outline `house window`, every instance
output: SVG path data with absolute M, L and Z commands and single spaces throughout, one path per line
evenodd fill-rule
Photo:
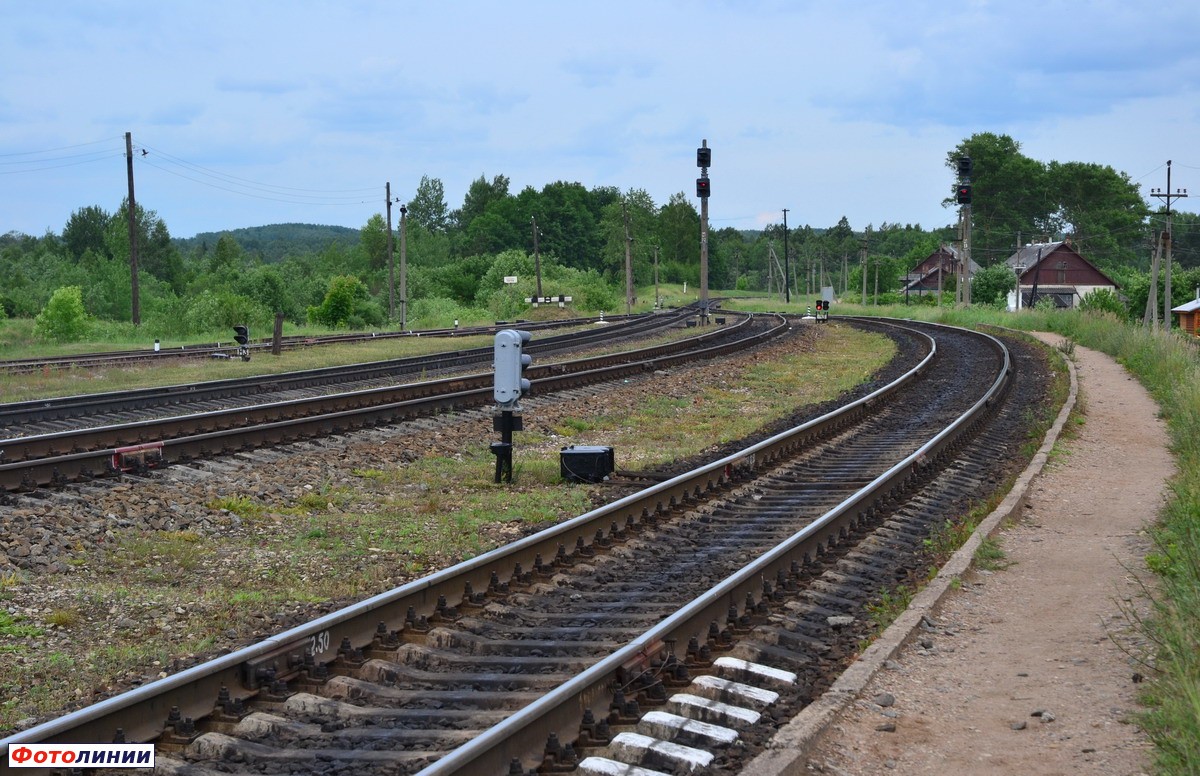
M 1057 276 L 1057 283 L 1061 285 L 1066 283 L 1067 269 L 1067 261 L 1060 261 L 1056 264 Z

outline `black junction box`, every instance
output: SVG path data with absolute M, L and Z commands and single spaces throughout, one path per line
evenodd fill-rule
M 566 481 L 599 483 L 615 471 L 615 456 L 612 446 L 572 445 L 560 450 L 560 476 Z

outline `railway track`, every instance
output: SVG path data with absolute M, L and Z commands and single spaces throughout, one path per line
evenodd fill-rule
M 245 406 L 242 401 L 232 408 L 39 434 L 0 439 L 0 492 L 25 491 L 129 471 L 141 471 L 169 463 L 201 459 L 217 455 L 490 403 L 493 378 L 490 372 Z M 527 373 L 540 391 L 555 391 L 630 376 L 690 360 L 710 358 L 759 343 L 787 331 L 787 323 L 778 316 L 769 325 L 764 318 L 745 317 L 732 324 L 692 338 L 651 347 L 534 367 Z M 476 363 L 491 354 L 491 348 L 480 348 L 466 355 L 434 356 L 392 367 L 420 373 L 451 362 L 457 365 Z M 286 384 L 286 379 L 275 375 L 252 383 L 241 382 L 231 390 L 243 395 L 256 386 Z M 147 399 L 140 390 L 135 396 L 104 397 L 107 407 L 125 408 Z M 596 333 L 545 344 L 544 350 L 595 343 Z M 92 400 L 85 397 L 81 405 L 67 402 L 47 408 L 54 413 L 87 412 Z M 329 379 L 325 369 L 319 375 L 301 375 L 297 381 Z M 230 386 L 220 385 L 210 390 L 217 395 L 230 391 Z M 374 374 L 389 368 L 371 365 L 364 369 Z M 167 392 L 176 400 L 188 391 Z M 195 392 L 207 395 L 211 391 L 203 386 Z M 16 412 L 33 412 L 27 407 Z
M 106 368 L 143 362 L 172 362 L 183 359 L 231 358 L 238 345 L 234 341 L 223 345 L 218 342 L 156 349 L 150 348 L 76 354 L 61 356 L 0 360 L 0 371 L 17 374 L 48 370 Z M 287 350 L 327 345 L 346 344 L 382 339 L 399 339 L 417 337 L 443 337 L 447 338 L 493 334 L 501 329 L 515 325 L 531 330 L 547 330 L 592 324 L 599 320 L 617 323 L 633 321 L 646 315 L 615 315 L 606 319 L 580 318 L 540 322 L 521 321 L 515 322 L 498 322 L 494 325 L 441 329 L 322 335 L 288 336 L 281 338 L 281 349 Z M 269 353 L 273 345 L 271 339 L 261 339 L 248 344 L 250 353 Z
M 733 773 L 786 718 L 829 684 L 867 632 L 865 607 L 885 591 L 922 573 L 924 541 L 932 529 L 999 481 L 995 461 L 1022 422 L 1021 403 L 1005 401 L 1013 373 L 1007 352 L 996 339 L 938 328 L 928 355 L 902 379 L 838 410 L 560 525 L 211 662 L 0 742 L 111 741 L 119 728 L 129 741 L 156 741 L 161 768 L 180 773 L 525 773 L 529 768 L 614 774 L 619 760 L 675 772 L 694 760 L 707 773 Z
M 354 390 L 393 383 L 399 379 L 424 378 L 491 363 L 491 345 L 427 355 L 270 375 L 33 400 L 0 404 L 0 433 L 24 436 L 51 433 L 82 425 L 107 425 L 147 418 L 320 395 L 335 390 Z M 680 309 L 653 316 L 640 316 L 583 331 L 538 338 L 531 346 L 531 352 L 542 356 L 571 352 L 601 343 L 614 344 L 630 341 L 679 325 L 694 315 L 689 309 Z

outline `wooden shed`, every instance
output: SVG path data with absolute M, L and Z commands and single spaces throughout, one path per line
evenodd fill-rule
M 1180 330 L 1192 336 L 1200 336 L 1200 298 L 1173 308 L 1171 312 L 1177 314 Z

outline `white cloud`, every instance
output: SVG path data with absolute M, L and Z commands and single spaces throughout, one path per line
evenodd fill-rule
M 95 203 L 114 210 L 124 195 L 123 135 L 177 158 L 267 185 L 330 192 L 391 187 L 409 197 L 423 174 L 442 178 L 452 208 L 479 174 L 510 176 L 514 191 L 562 179 L 646 190 L 661 204 L 674 192 L 694 193 L 694 147 L 705 137 L 713 148 L 713 223 L 751 227 L 787 206 L 796 225 L 831 226 L 844 214 L 856 228 L 885 221 L 937 226 L 953 220 L 940 204 L 951 182 L 943 158 L 960 140 L 982 130 L 1010 134 L 1036 159 L 1103 162 L 1136 177 L 1174 156 L 1184 173 L 1198 128 L 1200 5 L 1176 0 L 1143 6 L 1094 1 L 932 3 L 676 2 L 399 4 L 393 2 L 249 4 L 218 0 L 201 4 L 130 2 L 112 5 L 66 0 L 50 5 L 12 4 L 0 33 L 0 66 L 7 76 L 0 100 L 0 162 L 22 158 L 13 155 L 110 137 L 115 159 L 16 175 L 0 163 L 6 197 L 0 232 L 59 230 L 75 208 Z M 239 195 L 145 166 L 138 170 L 139 200 L 158 211 L 176 235 L 286 220 L 359 226 L 382 207 L 382 194 L 352 204 L 299 206 Z

